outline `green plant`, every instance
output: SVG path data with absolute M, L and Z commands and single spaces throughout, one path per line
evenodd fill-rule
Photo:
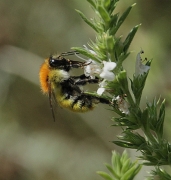
M 151 179 L 157 176 L 161 179 L 171 179 L 171 176 L 166 171 L 162 170 L 161 165 L 171 165 L 171 147 L 169 142 L 163 138 L 163 127 L 165 115 L 165 100 L 162 101 L 156 98 L 151 102 L 147 102 L 145 109 L 141 109 L 140 106 L 141 99 L 146 81 L 149 73 L 152 60 L 145 59 L 144 62 L 141 57 L 143 50 L 138 53 L 136 58 L 135 71 L 132 77 L 128 77 L 127 72 L 123 66 L 123 62 L 129 59 L 129 47 L 140 25 L 140 24 L 132 28 L 125 39 L 123 41 L 121 35 L 119 38 L 116 34 L 120 27 L 124 22 L 131 10 L 136 5 L 134 4 L 127 8 L 123 14 L 119 16 L 119 13 L 113 13 L 119 0 L 86 0 L 89 2 L 97 17 L 90 20 L 81 12 L 77 10 L 82 18 L 89 26 L 95 30 L 96 34 L 96 42 L 90 41 L 87 46 L 81 47 L 74 47 L 72 48 L 88 58 L 88 61 L 92 63 L 85 67 L 85 74 L 91 78 L 98 77 L 102 80 L 96 93 L 90 93 L 96 96 L 101 96 L 110 100 L 112 109 L 118 116 L 113 118 L 114 124 L 113 126 L 117 126 L 122 127 L 123 132 L 118 136 L 118 140 L 112 142 L 120 146 L 126 148 L 135 149 L 141 153 L 140 159 L 144 161 L 142 165 L 155 166 L 156 168 L 152 173 Z M 112 162 L 119 158 L 119 163 L 115 163 L 111 166 L 107 165 L 107 167 L 113 176 L 111 176 L 101 172 L 99 174 L 108 180 L 123 179 L 124 175 L 118 177 L 114 175 L 115 169 L 122 169 L 123 166 L 126 169 L 125 163 L 129 162 L 130 167 L 132 164 L 136 171 L 132 172 L 132 177 L 126 179 L 133 179 L 140 169 L 140 165 L 136 166 L 134 162 L 133 165 L 126 157 L 125 153 L 121 156 L 114 152 L 112 159 Z M 141 130 L 141 134 L 136 130 Z

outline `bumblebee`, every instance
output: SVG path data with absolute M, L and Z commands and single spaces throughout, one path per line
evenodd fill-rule
M 65 56 L 72 55 L 76 53 L 74 52 L 67 52 L 57 56 L 51 56 L 45 60 L 40 69 L 40 73 L 39 73 L 41 88 L 43 92 L 44 93 L 49 95 L 49 99 L 50 105 L 52 112 L 54 120 L 55 118 L 53 106 L 53 100 L 54 98 L 58 105 L 62 107 L 63 107 L 75 112 L 86 112 L 92 110 L 95 106 L 95 105 L 99 103 L 110 104 L 110 101 L 104 98 L 95 96 L 88 94 L 87 94 L 80 89 L 80 86 L 84 86 L 88 83 L 97 83 L 99 82 L 99 78 L 92 79 L 88 77 L 83 74 L 79 76 L 70 76 L 69 71 L 73 68 L 82 68 L 91 63 L 88 63 L 66 59 Z

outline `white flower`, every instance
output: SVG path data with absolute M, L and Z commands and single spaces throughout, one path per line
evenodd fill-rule
M 110 71 L 112 71 L 116 66 L 116 63 L 115 62 L 111 62 L 103 61 L 103 66 L 104 64 L 103 68 L 101 68 L 100 63 L 98 63 L 90 59 L 86 61 L 88 62 L 86 63 L 90 63 L 88 65 L 84 67 L 84 73 L 86 76 L 90 76 L 91 78 L 95 78 L 96 75 L 98 75 L 102 78 L 109 81 L 113 81 L 115 77 L 114 73 Z
M 90 76 L 92 79 L 95 78 L 95 75 L 99 75 L 101 71 L 101 69 L 100 64 L 90 59 L 86 61 L 88 62 L 86 63 L 90 63 L 88 65 L 84 67 L 84 73 L 86 76 Z
M 144 75 L 142 74 L 147 73 L 150 68 L 149 66 L 142 64 L 141 54 L 145 52 L 142 50 L 137 54 L 136 60 L 135 71 L 135 76 L 137 77 L 139 75 Z
M 116 96 L 118 97 L 114 97 L 113 100 L 114 101 L 116 101 L 119 109 L 122 113 L 127 114 L 129 114 L 129 105 L 127 101 L 126 102 L 122 96 Z
M 103 61 L 104 66 L 100 74 L 100 77 L 104 79 L 100 84 L 99 82 L 99 87 L 97 91 L 98 96 L 99 95 L 102 95 L 105 90 L 105 85 L 106 87 L 107 83 L 106 81 L 113 81 L 115 77 L 114 73 L 110 71 L 112 71 L 116 66 L 116 63 L 114 62 L 109 62 Z
M 115 76 L 113 72 L 110 72 L 116 67 L 116 63 L 114 62 L 108 61 L 110 62 L 104 61 L 103 62 L 103 66 L 104 64 L 103 68 L 101 68 L 100 63 L 94 61 L 90 59 L 88 59 L 87 62 L 90 63 L 90 64 L 84 67 L 84 72 L 86 76 L 91 76 L 89 77 L 94 78 L 96 74 L 97 75 L 100 75 L 100 77 L 109 81 L 110 81 L 114 80 Z M 91 54 L 96 55 L 96 53 L 94 51 L 89 49 L 84 45 L 85 49 L 91 53 Z
M 99 87 L 97 91 L 98 96 L 99 95 L 102 95 L 105 90 L 105 86 L 107 85 L 107 81 L 113 81 L 115 77 L 115 74 L 112 72 L 116 66 L 116 64 L 115 62 L 111 62 L 110 59 L 107 63 L 107 61 L 102 61 L 103 64 L 97 62 L 91 59 L 87 59 L 89 60 L 86 60 L 88 65 L 84 66 L 84 73 L 86 76 L 90 76 L 93 80 L 96 76 L 100 76 L 103 80 L 100 84 L 99 82 Z M 96 56 L 96 53 L 92 50 L 89 49 L 85 46 L 84 46 L 86 50 L 90 52 L 92 54 Z
M 115 77 L 114 73 L 110 71 L 112 71 L 116 66 L 116 63 L 114 62 L 109 62 L 103 61 L 104 66 L 101 73 L 100 72 L 100 77 L 109 81 L 113 81 Z
M 86 66 L 84 66 L 84 73 L 86 76 L 90 76 L 92 79 L 96 77 L 95 76 L 100 74 L 101 70 L 101 68 L 100 63 L 93 61 L 95 60 L 89 59 L 87 60 L 86 60 L 88 65 Z M 91 53 L 91 54 L 96 55 L 96 53 L 94 51 L 87 48 L 85 44 L 84 47 L 84 48 Z
M 107 85 L 106 80 L 103 80 L 100 84 L 99 82 L 99 87 L 97 91 L 98 96 L 99 95 L 102 95 L 105 90 L 105 86 Z

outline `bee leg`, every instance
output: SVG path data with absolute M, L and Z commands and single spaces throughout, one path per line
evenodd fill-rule
M 71 76 L 71 78 L 76 79 L 90 79 L 90 76 L 85 76 L 87 75 L 83 74 L 79 76 Z
M 94 105 L 97 104 L 101 103 L 111 105 L 111 102 L 108 100 L 107 99 L 95 96 L 84 93 L 81 93 L 80 95 L 75 98 L 72 104 L 72 108 L 74 108 L 75 104 L 76 106 L 79 101 L 80 110 L 81 109 L 86 107 L 90 109 L 94 108 Z
M 110 106 L 111 102 L 109 100 L 101 97 L 98 97 L 92 96 L 92 98 L 95 104 L 101 103 L 104 104 L 109 104 Z
M 84 62 L 76 61 L 68 59 L 66 59 L 64 58 L 67 63 L 67 65 L 71 68 L 83 68 L 83 67 L 88 65 L 92 63 L 93 62 L 87 62 L 89 63 Z
M 74 81 L 76 85 L 85 85 L 87 83 L 99 83 L 100 81 L 101 80 L 97 77 L 96 76 L 93 80 L 90 76 L 86 76 L 85 74 L 83 74 L 79 76 L 71 76 L 70 78 Z
M 74 85 L 86 85 L 87 83 L 96 84 L 94 83 L 99 83 L 100 81 L 101 80 L 97 77 L 96 77 L 93 79 L 90 78 L 90 76 L 85 76 L 87 75 L 83 74 L 79 76 L 72 76 L 68 79 L 70 79 L 70 83 Z
M 55 96 L 53 91 L 52 90 L 50 81 L 48 84 L 49 90 L 49 95 L 48 93 L 49 98 L 50 108 L 51 109 L 54 122 L 55 122 L 55 115 L 52 101 L 53 100 L 52 97 L 53 95 L 53 98 Z M 54 99 L 55 99 L 56 98 L 54 98 Z
M 77 85 L 86 85 L 88 83 L 93 84 L 95 84 L 99 83 L 100 79 L 99 81 L 99 78 L 95 77 L 97 78 L 92 79 L 89 77 L 84 76 L 86 75 L 82 75 L 78 77 L 79 80 L 75 81 L 74 84 Z M 75 78 L 76 80 L 76 77 L 74 77 Z
M 96 96 L 95 95 L 85 94 L 87 93 L 83 93 L 81 94 L 87 97 L 92 100 L 95 104 L 101 103 L 104 104 L 111 104 L 111 101 L 105 98 Z

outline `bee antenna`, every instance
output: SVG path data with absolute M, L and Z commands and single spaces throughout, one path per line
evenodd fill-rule
M 65 52 L 61 53 L 61 56 L 65 56 L 78 54 L 80 53 L 76 51 L 67 51 L 69 52 Z

